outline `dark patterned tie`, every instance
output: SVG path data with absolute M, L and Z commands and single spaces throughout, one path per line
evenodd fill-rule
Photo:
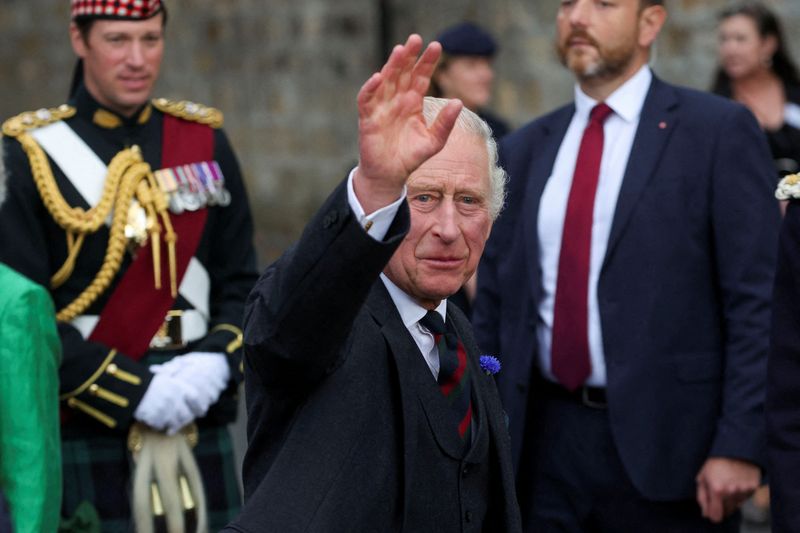
M 433 334 L 439 353 L 440 368 L 437 380 L 442 393 L 449 403 L 455 415 L 459 435 L 466 443 L 470 442 L 471 434 L 472 411 L 469 372 L 469 366 L 465 349 L 450 323 L 446 326 L 440 314 L 435 311 L 430 311 L 419 322 Z
M 585 382 L 591 372 L 591 366 L 588 339 L 588 294 L 593 210 L 598 181 L 604 141 L 603 122 L 613 112 L 608 105 L 600 103 L 591 110 L 589 122 L 583 134 L 567 205 L 559 259 L 555 300 L 551 352 L 552 371 L 557 380 L 569 390 L 574 390 Z

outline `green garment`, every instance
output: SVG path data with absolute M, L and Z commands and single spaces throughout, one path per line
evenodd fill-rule
M 52 300 L 46 290 L 4 265 L 0 264 L 0 488 L 9 504 L 15 533 L 44 532 L 56 531 L 60 513 L 62 484 L 58 404 L 58 369 L 61 353 Z

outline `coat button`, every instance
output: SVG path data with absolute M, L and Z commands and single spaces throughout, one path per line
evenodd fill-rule
M 323 219 L 322 223 L 324 228 L 329 228 L 336 223 L 338 219 L 338 215 L 336 211 L 332 211 L 326 215 Z
M 465 516 L 465 520 L 468 524 L 469 523 L 472 521 L 473 515 L 471 511 L 466 511 Z
M 470 467 L 469 465 L 465 465 L 462 469 L 462 476 L 465 477 L 469 475 L 470 471 Z

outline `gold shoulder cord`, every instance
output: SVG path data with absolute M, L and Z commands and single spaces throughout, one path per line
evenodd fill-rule
M 160 217 L 165 229 L 165 240 L 168 244 L 171 287 L 173 298 L 177 293 L 175 254 L 176 235 L 172 227 L 167 210 L 168 202 L 165 194 L 158 186 L 148 164 L 144 162 L 139 148 L 135 146 L 121 151 L 114 157 L 109 165 L 102 195 L 98 204 L 88 210 L 70 206 L 65 200 L 56 183 L 47 156 L 27 130 L 74 115 L 74 108 L 62 106 L 55 109 L 39 111 L 35 114 L 25 113 L 6 122 L 3 127 L 3 133 L 18 140 L 28 156 L 33 178 L 45 206 L 57 224 L 66 231 L 68 255 L 64 263 L 51 279 L 51 286 L 56 289 L 67 280 L 74 270 L 75 262 L 86 235 L 94 233 L 101 227 L 113 208 L 113 217 L 104 262 L 93 281 L 76 299 L 57 313 L 57 320 L 68 321 L 84 312 L 108 287 L 120 268 L 126 248 L 125 226 L 129 206 L 134 197 L 146 208 L 150 222 L 151 245 L 153 252 L 155 287 L 160 288 Z

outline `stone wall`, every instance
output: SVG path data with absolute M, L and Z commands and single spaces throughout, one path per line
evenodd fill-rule
M 516 126 L 570 99 L 573 81 L 555 60 L 552 44 L 557 0 L 226 0 L 168 0 L 170 11 L 167 53 L 157 94 L 168 97 L 193 100 L 220 107 L 225 113 L 227 130 L 238 153 L 247 179 L 257 226 L 257 245 L 262 263 L 273 259 L 299 234 L 305 221 L 354 163 L 357 154 L 355 96 L 359 86 L 380 63 L 385 42 L 401 40 L 413 30 L 431 39 L 441 27 L 465 18 L 478 21 L 497 35 L 503 47 L 497 61 L 498 80 L 494 108 Z M 6 117 L 24 110 L 63 103 L 74 61 L 67 37 L 68 0 L 1 0 L 0 5 L 0 32 L 3 36 L 0 52 L 0 115 Z M 666 0 L 671 17 L 657 47 L 655 70 L 665 79 L 701 88 L 708 86 L 714 66 L 715 13 L 730 2 L 723 0 Z M 800 1 L 776 0 L 769 3 L 784 16 L 785 28 L 800 27 Z M 800 60 L 800 35 L 788 35 L 793 54 Z

